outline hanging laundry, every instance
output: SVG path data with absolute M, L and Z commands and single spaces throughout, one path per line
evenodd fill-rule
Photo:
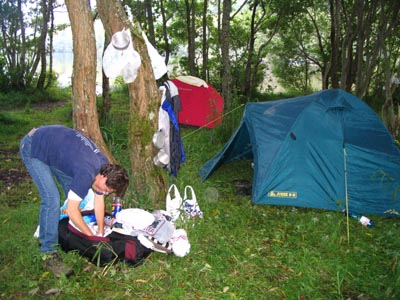
M 181 164 L 186 160 L 185 155 L 183 144 L 180 133 L 180 129 L 178 119 L 178 114 L 181 109 L 181 104 L 178 89 L 175 84 L 171 81 L 167 81 L 163 84 L 166 88 L 166 98 L 162 104 L 162 108 L 168 113 L 170 120 L 170 171 L 173 176 L 177 176 Z

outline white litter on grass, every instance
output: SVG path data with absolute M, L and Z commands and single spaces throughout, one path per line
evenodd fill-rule
M 191 246 L 188 239 L 186 231 L 183 229 L 178 229 L 176 230 L 175 230 L 171 239 L 172 249 L 174 254 L 179 257 L 183 257 L 187 255 L 190 251 Z

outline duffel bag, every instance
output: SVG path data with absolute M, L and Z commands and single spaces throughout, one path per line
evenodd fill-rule
M 87 236 L 79 231 L 70 224 L 68 218 L 60 220 L 58 229 L 59 235 L 59 244 L 64 251 L 78 251 L 79 254 L 89 259 L 93 263 L 102 266 L 109 263 L 114 263 L 118 261 L 123 261 L 135 267 L 139 265 L 151 254 L 152 250 L 142 245 L 139 241 L 137 237 L 124 235 L 116 232 L 110 233 L 107 237 L 91 236 Z

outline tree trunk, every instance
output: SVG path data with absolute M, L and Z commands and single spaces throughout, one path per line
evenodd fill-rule
M 389 131 L 392 135 L 395 140 L 397 137 L 400 124 L 400 109 L 398 104 L 397 111 L 397 116 L 394 108 L 393 98 L 393 94 L 396 87 L 393 81 L 392 83 L 392 78 L 390 66 L 390 60 L 388 56 L 386 47 L 384 46 L 382 50 L 383 58 L 385 62 L 385 101 L 382 107 L 382 118 L 385 124 Z
M 54 26 L 54 0 L 49 0 L 50 18 L 50 22 L 49 41 L 49 71 L 47 83 L 45 88 L 46 88 L 50 87 L 53 83 L 53 56 L 53 40 L 55 27 Z
M 166 13 L 163 0 L 160 0 L 160 12 L 162 19 L 162 35 L 165 46 L 164 48 L 165 52 L 165 64 L 168 65 L 171 49 L 168 33 L 167 28 L 167 22 Z
M 245 69 L 244 73 L 244 77 L 241 90 L 242 90 L 242 94 L 245 96 L 249 96 L 250 92 L 251 83 L 252 67 L 253 67 L 255 62 L 254 60 L 254 56 L 256 36 L 256 23 L 257 9 L 259 6 L 259 1 L 254 1 L 251 14 L 250 30 L 250 34 L 248 43 L 247 56 L 247 60 Z
M 75 128 L 94 140 L 97 145 L 112 163 L 116 161 L 108 149 L 105 143 L 99 128 L 95 91 L 96 81 L 96 43 L 92 16 L 90 8 L 86 0 L 66 0 L 65 2 L 67 7 L 71 25 L 73 41 L 73 51 L 74 57 L 73 64 L 72 87 L 73 119 Z
M 341 66 L 342 70 L 341 83 L 341 88 L 348 91 L 353 90 L 358 97 L 362 98 L 367 94 L 370 83 L 381 59 L 383 48 L 386 47 L 387 39 L 393 34 L 393 30 L 398 28 L 399 22 L 399 1 L 387 1 L 383 0 L 377 1 L 370 1 L 356 0 L 351 8 L 351 12 L 346 19 L 347 24 L 342 46 L 342 59 Z
M 16 80 L 16 83 L 13 85 L 18 89 L 23 89 L 27 85 L 25 80 L 26 64 L 26 50 L 27 52 L 26 45 L 26 34 L 25 29 L 24 18 L 22 8 L 22 2 L 23 1 L 19 0 L 17 1 L 18 7 L 18 17 L 21 33 L 21 53 L 19 53 L 19 62 L 15 62 L 14 66 L 15 66 L 18 73 Z M 19 69 L 17 66 L 19 63 Z
M 195 1 L 191 0 L 185 0 L 186 12 L 186 16 L 188 40 L 188 61 L 189 75 L 196 76 L 197 76 L 197 73 L 195 59 L 195 40 L 196 36 L 195 21 L 195 5 L 196 5 Z
M 154 27 L 154 18 L 152 8 L 152 0 L 145 0 L 144 2 L 144 6 L 147 22 L 147 35 L 148 39 L 152 45 L 156 46 L 155 32 Z
M 41 0 L 42 23 L 41 32 L 38 42 L 39 44 L 37 49 L 38 53 L 38 58 L 40 59 L 41 67 L 39 76 L 37 84 L 37 89 L 41 90 L 45 89 L 44 88 L 46 77 L 47 65 L 46 44 L 49 18 L 50 14 L 50 6 L 47 2 L 47 0 Z
M 208 72 L 208 52 L 207 31 L 207 19 L 208 1 L 204 0 L 203 8 L 202 29 L 202 55 L 203 59 L 202 68 L 202 78 L 207 81 L 209 80 L 207 72 Z
M 231 79 L 230 66 L 229 50 L 230 32 L 230 14 L 232 5 L 231 0 L 224 0 L 223 3 L 222 21 L 221 28 L 220 42 L 221 46 L 222 66 L 222 74 L 221 79 L 222 83 L 221 90 L 225 105 L 225 111 L 230 111 L 232 107 L 231 98 L 230 83 Z
M 109 113 L 111 109 L 110 88 L 110 82 L 109 78 L 105 75 L 104 71 L 102 69 L 102 95 L 103 103 L 102 108 L 100 114 L 100 119 L 104 119 Z M 108 36 L 106 35 L 108 34 L 104 34 L 104 35 L 103 56 L 106 49 L 106 48 L 110 41 Z
M 329 76 L 331 78 L 331 82 L 332 88 L 339 88 L 339 77 L 338 72 L 339 68 L 338 65 L 339 57 L 340 39 L 341 35 L 340 24 L 340 9 L 339 0 L 330 0 L 329 3 L 330 7 L 331 27 L 330 35 L 331 47 L 332 48 L 329 66 L 326 71 L 323 77 L 324 78 L 323 83 L 323 89 L 328 89 L 328 81 Z
M 137 77 L 133 83 L 128 84 L 130 103 L 130 121 L 128 131 L 129 137 L 131 168 L 131 178 L 136 198 L 150 199 L 156 208 L 161 208 L 165 206 L 165 196 L 166 192 L 165 183 L 165 171 L 154 166 L 152 159 L 155 154 L 154 148 L 152 145 L 152 138 L 153 134 L 158 128 L 158 122 L 157 117 L 160 105 L 161 94 L 156 84 L 146 46 L 141 34 L 141 30 L 138 25 L 134 25 L 129 22 L 120 2 L 116 0 L 97 0 L 97 8 L 106 33 L 110 38 L 112 34 L 126 28 L 130 28 L 134 47 L 141 57 L 142 64 L 138 71 Z

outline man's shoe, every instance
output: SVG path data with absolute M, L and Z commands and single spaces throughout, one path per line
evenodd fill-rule
M 45 269 L 53 273 L 56 278 L 61 278 L 63 274 L 67 277 L 69 277 L 74 274 L 74 270 L 64 263 L 58 253 L 53 253 L 46 256 L 44 260 L 44 265 Z

